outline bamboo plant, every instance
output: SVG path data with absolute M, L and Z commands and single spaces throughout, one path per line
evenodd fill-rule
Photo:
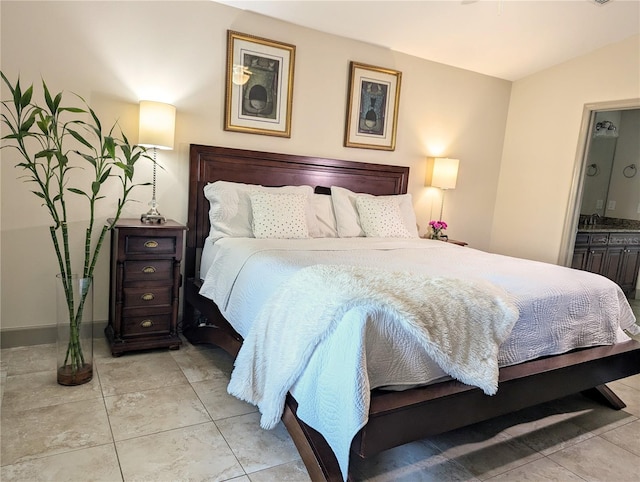
M 19 79 L 14 84 L 0 71 L 3 81 L 11 95 L 11 99 L 2 102 L 2 122 L 7 128 L 1 148 L 12 148 L 18 152 L 20 161 L 15 166 L 23 171 L 25 182 L 31 183 L 31 192 L 41 200 L 52 221 L 49 231 L 58 263 L 69 315 L 69 341 L 62 367 L 73 374 L 85 366 L 85 359 L 80 341 L 80 328 L 85 301 L 100 251 L 107 233 L 117 222 L 132 190 L 137 186 L 150 184 L 133 182 L 134 168 L 139 159 L 147 156 L 143 147 L 131 144 L 122 131 L 119 138 L 114 136 L 115 123 L 105 136 L 99 118 L 82 97 L 75 95 L 80 107 L 62 105 L 63 93 L 52 94 L 43 80 L 42 85 L 43 104 L 35 102 L 33 84 L 23 91 Z M 74 204 L 84 199 L 90 214 L 84 235 L 84 260 L 82 271 L 72 269 L 72 254 L 70 250 L 67 203 L 71 197 Z M 100 191 L 109 181 L 118 183 L 119 196 L 115 213 L 108 222 L 96 228 L 95 210 L 97 202 L 104 198 Z M 74 273 L 90 280 L 82 289 L 79 301 L 74 301 L 71 281 Z M 79 168 L 94 173 L 84 177 L 87 185 L 83 187 L 75 185 L 72 174 Z M 95 242 L 93 232 L 100 229 Z

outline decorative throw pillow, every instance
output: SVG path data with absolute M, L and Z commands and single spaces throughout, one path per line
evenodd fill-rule
M 305 208 L 307 196 L 300 194 L 273 193 L 262 191 L 255 191 L 250 193 L 250 197 L 253 217 L 252 226 L 254 237 L 259 238 L 282 239 L 290 239 L 309 238 L 309 233 L 307 225 Z
M 210 228 L 209 238 L 214 242 L 222 237 L 253 237 L 252 224 L 252 212 L 249 194 L 255 191 L 301 194 L 306 196 L 307 200 L 305 207 L 306 211 L 308 229 L 311 235 L 315 234 L 318 230 L 312 203 L 313 190 L 312 186 L 298 186 L 266 187 L 259 185 L 245 184 L 226 181 L 217 181 L 205 185 L 204 194 L 210 204 L 209 214 Z
M 356 199 L 356 205 L 358 212 L 361 227 L 367 237 L 400 238 L 407 238 L 411 236 L 404 224 L 399 206 L 397 200 L 391 197 L 380 197 L 358 196 Z
M 396 199 L 400 209 L 404 225 L 411 237 L 418 237 L 415 212 L 413 208 L 412 199 L 410 194 L 395 195 L 387 196 L 375 196 L 363 193 L 356 193 L 347 189 L 335 186 L 331 186 L 331 195 L 339 237 L 351 237 L 366 236 L 361 226 L 355 200 L 359 197 L 366 197 L 387 198 Z

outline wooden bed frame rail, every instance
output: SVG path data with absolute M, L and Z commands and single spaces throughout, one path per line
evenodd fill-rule
M 391 448 L 489 419 L 542 403 L 580 392 L 617 410 L 626 406 L 604 383 L 637 374 L 640 366 L 640 342 L 630 341 L 621 344 L 580 350 L 568 354 L 545 358 L 501 369 L 499 391 L 495 396 L 487 396 L 479 389 L 453 380 L 401 392 L 373 391 L 368 423 L 355 437 L 352 444 L 352 454 L 366 458 Z M 286 405 L 283 420 L 295 443 L 313 480 L 342 481 L 337 460 L 322 435 L 296 417 L 297 402 L 289 395 Z
M 353 439 L 352 454 L 361 457 L 368 457 L 387 449 L 575 393 L 583 392 L 617 409 L 624 408 L 624 404 L 604 383 L 640 373 L 640 342 L 633 340 L 615 345 L 589 348 L 535 360 L 500 369 L 499 390 L 495 396 L 487 396 L 479 389 L 453 380 L 398 392 L 373 390 L 368 424 Z M 199 295 L 199 255 L 209 231 L 208 203 L 202 190 L 207 183 L 219 180 L 276 186 L 286 185 L 339 186 L 356 191 L 380 195 L 406 193 L 409 169 L 405 167 L 362 163 L 198 145 L 191 145 L 190 155 L 189 208 L 185 272 L 183 333 L 192 344 L 211 343 L 219 346 L 235 357 L 243 340 L 224 318 L 213 302 Z M 323 437 L 296 417 L 297 401 L 288 395 L 283 420 L 313 480 L 341 481 L 342 477 L 335 456 Z

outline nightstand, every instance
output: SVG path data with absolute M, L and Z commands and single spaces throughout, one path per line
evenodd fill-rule
M 441 239 L 441 241 L 446 242 L 457 245 L 462 246 L 467 246 L 468 244 L 467 242 L 453 239 L 449 238 L 445 238 L 447 239 Z M 423 236 L 423 239 L 432 239 L 428 237 L 427 235 Z
M 185 226 L 171 220 L 163 224 L 146 224 L 137 219 L 120 219 L 113 229 L 111 242 L 109 321 L 105 333 L 111 348 L 112 355 L 117 356 L 128 351 L 156 348 L 178 349 L 182 343 L 177 332 L 177 320 L 181 279 L 180 268 L 182 256 Z
M 455 244 L 461 246 L 467 246 L 468 244 L 468 243 L 464 241 L 456 240 L 448 238 L 447 241 L 449 243 Z

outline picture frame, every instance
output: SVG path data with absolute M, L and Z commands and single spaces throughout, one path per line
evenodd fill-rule
M 230 30 L 227 30 L 227 52 L 224 130 L 283 137 L 291 137 L 291 120 L 294 76 L 295 54 L 296 46 Z
M 349 147 L 395 151 L 398 112 L 402 75 L 399 71 L 365 64 L 352 61 L 350 62 L 349 89 L 344 146 Z

